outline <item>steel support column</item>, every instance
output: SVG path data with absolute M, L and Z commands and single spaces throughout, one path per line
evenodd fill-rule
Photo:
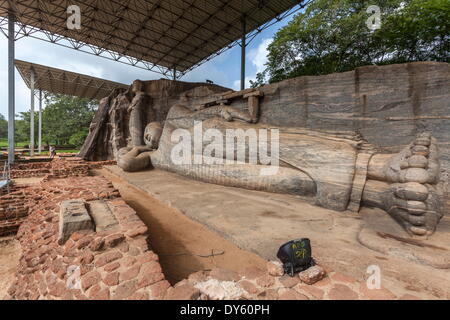
M 42 95 L 42 90 L 39 90 L 39 118 L 38 137 L 38 150 L 40 156 L 42 152 L 42 104 L 43 100 Z
M 15 17 L 12 12 L 8 12 L 8 163 L 13 164 L 15 160 L 15 93 L 15 68 L 14 64 L 15 56 Z
M 241 50 L 241 90 L 245 90 L 245 86 L 246 66 L 246 20 L 245 16 L 243 16 L 242 21 L 242 31 Z
M 31 102 L 30 117 L 30 156 L 32 157 L 34 156 L 35 146 L 35 125 L 34 121 L 35 101 L 35 73 L 33 69 L 32 69 L 30 73 L 31 74 L 30 79 Z

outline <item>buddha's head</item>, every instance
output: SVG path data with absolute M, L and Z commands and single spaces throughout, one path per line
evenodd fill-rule
M 135 94 L 139 92 L 143 92 L 144 90 L 144 83 L 140 80 L 135 80 L 132 85 L 131 91 Z
M 154 149 L 158 149 L 159 143 L 162 133 L 163 130 L 161 124 L 158 122 L 151 122 L 146 126 L 144 134 L 144 140 L 146 145 L 150 148 Z

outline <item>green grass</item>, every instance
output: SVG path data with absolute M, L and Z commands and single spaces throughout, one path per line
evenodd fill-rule
M 16 148 L 24 148 L 28 146 L 28 142 L 15 142 Z M 0 139 L 0 148 L 4 148 L 8 147 L 8 140 L 6 139 Z
M 59 154 L 77 154 L 81 151 L 79 150 L 57 150 L 56 153 Z M 41 153 L 41 156 L 48 156 L 50 155 L 48 151 L 45 151 Z M 29 156 L 29 155 L 28 151 L 27 153 L 24 153 L 24 156 Z M 37 151 L 35 155 L 39 155 L 37 153 Z
M 75 154 L 79 153 L 80 150 L 72 149 L 63 149 L 61 150 L 56 150 L 57 154 L 64 153 L 71 153 Z M 28 142 L 16 142 L 15 146 L 17 147 L 15 148 L 28 148 Z M 8 140 L 6 139 L 0 139 L 0 148 L 7 148 L 8 146 Z M 49 152 L 47 151 L 43 152 L 42 151 L 42 155 L 49 155 Z

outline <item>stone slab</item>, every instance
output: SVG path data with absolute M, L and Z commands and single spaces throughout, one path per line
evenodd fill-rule
M 87 210 L 85 201 L 81 199 L 77 199 L 71 200 L 64 201 L 60 203 L 59 224 L 59 230 L 58 243 L 61 245 L 65 243 L 70 237 L 74 232 L 86 230 L 93 230 L 94 226 L 93 222 Z
M 118 222 L 113 213 L 106 202 L 102 200 L 98 200 L 96 201 L 92 201 L 88 203 L 89 211 L 95 224 L 95 228 L 96 232 L 106 231 L 107 230 L 111 230 L 118 227 Z

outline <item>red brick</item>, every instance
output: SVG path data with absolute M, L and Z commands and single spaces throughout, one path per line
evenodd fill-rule
M 310 268 L 309 269 L 299 273 L 299 277 L 301 281 L 309 285 L 315 284 L 325 278 L 326 274 L 325 270 L 321 267 L 319 266 L 315 266 Z
M 136 228 L 127 232 L 126 235 L 127 237 L 134 238 L 142 235 L 146 235 L 148 231 L 148 230 L 146 226 L 142 226 L 137 228 Z
M 138 260 L 134 257 L 125 256 L 120 262 L 122 266 L 126 267 L 130 267 L 134 265 L 137 261 Z
M 105 238 L 105 245 L 112 248 L 117 246 L 125 240 L 125 236 L 122 234 L 115 234 Z
M 347 286 L 342 284 L 335 284 L 328 294 L 329 298 L 332 300 L 357 300 L 358 296 L 356 292 L 355 292 Z
M 151 293 L 151 297 L 155 299 L 163 299 L 169 287 L 170 288 L 171 287 L 169 282 L 166 280 L 164 280 L 154 284 L 149 287 Z
M 237 273 L 233 271 L 220 268 L 214 268 L 210 273 L 210 277 L 221 281 L 234 281 L 236 282 L 240 280 L 241 278 L 238 273 Z
M 100 274 L 96 271 L 92 271 L 82 276 L 81 281 L 81 286 L 84 291 L 88 290 L 91 287 L 99 282 L 101 278 Z
M 314 286 L 304 285 L 300 285 L 295 288 L 295 290 L 296 290 L 300 293 L 308 295 L 316 299 L 320 299 L 319 300 L 323 299 L 325 292 L 321 289 Z
M 127 298 L 133 294 L 136 290 L 136 285 L 137 281 L 136 280 L 132 280 L 121 284 L 117 287 L 113 296 L 113 299 L 118 300 L 126 299 Z
M 286 288 L 292 288 L 299 284 L 300 283 L 300 279 L 297 277 L 291 277 L 287 275 L 283 276 L 284 277 L 279 278 L 279 282 Z
M 139 301 L 148 300 L 149 298 L 149 297 L 148 293 L 144 292 L 137 292 L 126 299 L 128 300 Z
M 149 273 L 141 275 L 138 278 L 138 282 L 137 286 L 139 289 L 142 288 L 150 286 L 162 280 L 164 280 L 164 276 L 163 273 Z
M 141 266 L 141 275 L 156 273 L 161 273 L 162 271 L 161 264 L 160 266 L 159 262 L 153 261 L 145 263 Z
M 246 278 L 244 279 L 250 280 L 254 280 L 265 275 L 265 272 L 262 270 L 256 267 L 246 267 L 241 273 L 242 276 Z
M 109 252 L 101 255 L 96 258 L 95 265 L 97 267 L 101 267 L 114 261 L 118 259 L 122 258 L 122 254 L 119 252 Z
M 207 280 L 209 275 L 209 272 L 205 271 L 200 271 L 195 273 L 194 273 L 189 276 L 188 279 L 191 282 L 196 283 L 203 282 Z
M 109 264 L 105 266 L 104 265 L 104 270 L 107 272 L 111 272 L 119 268 L 120 267 L 120 263 L 118 262 L 114 262 L 110 264 Z
M 267 289 L 269 290 L 266 290 L 257 295 L 257 299 L 260 300 L 278 300 L 279 296 L 278 295 L 277 290 L 271 289 Z
M 247 292 L 251 294 L 257 294 L 259 291 L 257 287 L 251 282 L 247 280 L 243 280 L 239 282 L 238 285 Z
M 422 300 L 422 299 L 416 296 L 408 294 L 406 294 L 402 296 L 398 299 L 401 300 Z
M 280 262 L 276 261 L 269 261 L 267 264 L 267 270 L 270 276 L 280 277 L 284 275 L 284 270 L 283 266 Z
M 339 272 L 336 272 L 330 275 L 331 279 L 337 282 L 352 284 L 356 283 L 357 281 L 356 279 L 346 275 Z
M 83 265 L 92 263 L 94 260 L 94 255 L 92 253 L 88 252 L 86 252 L 79 258 L 80 264 L 82 264 Z
M 154 252 L 150 251 L 142 254 L 137 258 L 137 262 L 141 264 L 148 262 L 154 261 L 158 261 L 159 259 L 157 255 Z
M 280 289 L 278 293 L 279 295 L 279 300 L 310 300 L 304 295 L 299 293 L 292 289 L 288 289 L 284 288 L 286 289 Z
M 259 286 L 264 287 L 266 288 L 271 287 L 275 284 L 275 278 L 269 275 L 264 275 L 266 276 L 261 277 L 256 280 L 256 282 Z
M 86 236 L 78 241 L 77 240 L 76 247 L 79 251 L 80 250 L 87 247 L 87 246 L 91 244 L 93 240 L 94 240 L 92 236 Z
M 49 286 L 48 289 L 49 295 L 56 297 L 62 297 L 66 291 L 67 289 L 66 284 L 63 282 L 58 282 L 54 284 Z
M 109 300 L 110 298 L 110 289 L 108 288 L 105 288 L 97 290 L 94 292 L 92 292 L 92 288 L 89 297 L 90 298 L 93 300 Z
M 132 279 L 138 276 L 141 266 L 139 265 L 137 265 L 132 267 L 120 274 L 120 280 L 123 281 L 127 281 Z
M 184 284 L 186 285 L 182 285 L 175 288 L 169 288 L 166 293 L 165 300 L 197 300 L 200 296 L 200 291 L 196 288 L 193 286 L 189 284 Z
M 107 274 L 103 280 L 104 283 L 109 286 L 115 286 L 119 284 L 119 273 L 117 272 L 113 272 L 115 273 L 111 273 Z
M 90 243 L 89 248 L 93 251 L 100 251 L 103 249 L 105 242 L 104 244 L 104 239 L 100 238 L 96 238 Z
M 363 299 L 368 300 L 393 300 L 397 298 L 392 292 L 384 288 L 378 289 L 369 289 L 367 288 L 367 284 L 363 281 L 360 285 L 360 290 L 363 295 Z

